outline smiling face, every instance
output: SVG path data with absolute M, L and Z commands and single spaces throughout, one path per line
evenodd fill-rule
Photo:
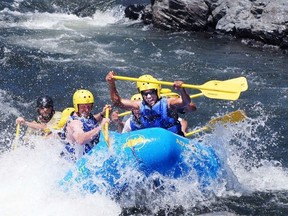
M 45 121 L 43 122 L 50 120 L 52 115 L 53 108 L 52 106 L 49 106 L 45 107 L 39 107 L 38 110 L 41 120 Z
M 91 103 L 87 104 L 79 104 L 78 107 L 78 112 L 80 116 L 87 118 L 89 116 L 92 109 L 93 104 Z
M 141 92 L 141 94 L 143 98 L 143 99 L 148 105 L 152 107 L 154 105 L 155 105 L 158 100 L 157 91 L 158 90 L 152 89 L 148 89 L 150 90 L 145 90 Z

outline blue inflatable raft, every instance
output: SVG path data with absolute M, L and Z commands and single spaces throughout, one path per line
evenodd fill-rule
M 67 172 L 66 176 L 61 180 L 60 184 L 67 189 L 76 184 L 82 188 L 93 193 L 100 189 L 104 185 L 111 188 L 111 190 L 119 192 L 125 188 L 126 184 L 122 179 L 122 170 L 128 167 L 136 169 L 141 172 L 146 176 L 156 172 L 166 177 L 177 178 L 183 177 L 192 171 L 196 173 L 198 180 L 203 187 L 207 186 L 212 181 L 218 177 L 221 164 L 219 159 L 212 147 L 180 136 L 161 128 L 150 128 L 122 134 L 114 132 L 109 132 L 110 142 L 110 149 L 102 137 L 100 142 L 87 154 L 77 161 L 75 167 Z

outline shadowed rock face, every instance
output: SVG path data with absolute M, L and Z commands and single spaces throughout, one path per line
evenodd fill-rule
M 208 26 L 209 9 L 207 4 L 203 1 L 193 0 L 186 1 L 180 0 L 166 0 L 158 1 L 156 0 L 152 7 L 153 21 L 156 26 L 166 29 L 185 30 L 195 30 L 197 31 L 202 30 L 206 30 Z
M 270 45 L 274 45 L 284 49 L 288 48 L 288 0 L 200 0 L 152 0 L 150 5 L 146 6 L 142 11 L 137 11 L 138 15 L 143 19 L 144 23 L 148 23 L 160 28 L 170 30 L 203 31 L 210 30 L 208 31 L 220 32 L 234 35 L 238 37 L 254 39 Z

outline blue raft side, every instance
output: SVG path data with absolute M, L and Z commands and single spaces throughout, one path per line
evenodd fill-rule
M 218 157 L 213 148 L 178 135 L 161 128 L 150 128 L 122 134 L 114 132 L 109 132 L 110 140 L 113 150 L 111 154 L 108 149 L 107 144 L 103 139 L 103 134 L 99 143 L 87 154 L 77 161 L 75 169 L 69 170 L 64 178 L 59 182 L 63 186 L 72 182 L 83 183 L 83 188 L 92 192 L 97 191 L 98 186 L 94 184 L 92 178 L 95 175 L 104 179 L 111 188 L 116 188 L 120 190 L 125 185 L 119 185 L 117 181 L 121 176 L 119 171 L 126 166 L 132 166 L 141 171 L 147 176 L 154 172 L 157 172 L 165 176 L 176 178 L 184 176 L 194 168 L 203 186 L 208 185 L 211 179 L 217 178 L 218 172 L 221 167 Z M 90 161 L 95 159 L 99 153 L 108 152 L 109 156 L 102 166 L 91 170 L 87 168 Z M 122 167 L 117 167 L 117 159 L 123 162 Z M 190 154 L 187 159 L 187 152 Z M 193 164 L 187 164 L 187 160 L 189 163 Z

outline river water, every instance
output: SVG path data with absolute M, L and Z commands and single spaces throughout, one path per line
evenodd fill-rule
M 169 32 L 156 29 L 151 26 L 144 26 L 138 21 L 130 21 L 124 18 L 124 6 L 130 1 L 114 1 L 109 5 L 101 8 L 101 4 L 93 17 L 78 17 L 72 14 L 64 13 L 64 6 L 58 8 L 49 1 L 15 1 L 2 1 L 0 16 L 0 131 L 0 215 L 30 215 L 62 215 L 157 215 L 288 215 L 288 209 L 288 128 L 288 83 L 288 56 L 282 52 L 247 46 L 247 41 L 205 33 L 185 32 Z M 33 144 L 26 146 L 19 146 L 12 152 L 11 147 L 15 134 L 15 120 L 19 115 L 31 120 L 35 117 L 35 101 L 38 96 L 47 94 L 53 97 L 56 110 L 61 110 L 72 105 L 72 94 L 78 88 L 86 88 L 93 92 L 95 99 L 94 111 L 99 112 L 105 104 L 110 102 L 105 76 L 109 70 L 114 70 L 118 75 L 136 77 L 145 74 L 150 74 L 163 81 L 183 80 L 185 83 L 201 85 L 210 80 L 225 80 L 243 76 L 247 78 L 249 89 L 241 94 L 238 100 L 232 101 L 211 99 L 204 97 L 193 99 L 198 108 L 197 112 L 183 116 L 189 123 L 189 130 L 203 126 L 211 119 L 239 109 L 245 111 L 247 118 L 244 122 L 224 128 L 220 127 L 211 133 L 199 134 L 192 138 L 212 144 L 217 141 L 219 154 L 226 162 L 227 167 L 236 178 L 221 185 L 214 185 L 212 194 L 207 195 L 193 184 L 174 179 L 173 184 L 179 191 L 162 191 L 158 194 L 154 191 L 145 191 L 146 196 L 142 193 L 116 200 L 101 194 L 84 194 L 78 191 L 64 192 L 58 190 L 56 182 L 63 177 L 65 173 L 72 165 L 57 156 L 62 146 L 46 140 L 35 140 Z M 122 97 L 130 98 L 136 91 L 134 82 L 117 81 L 117 86 Z M 224 184 L 235 183 L 240 185 L 228 189 Z M 45 7 L 39 7 L 44 3 L 54 9 L 53 13 Z M 200 93 L 196 90 L 188 89 L 189 94 Z M 32 7 L 21 7 L 25 2 Z M 26 130 L 22 126 L 21 134 Z

